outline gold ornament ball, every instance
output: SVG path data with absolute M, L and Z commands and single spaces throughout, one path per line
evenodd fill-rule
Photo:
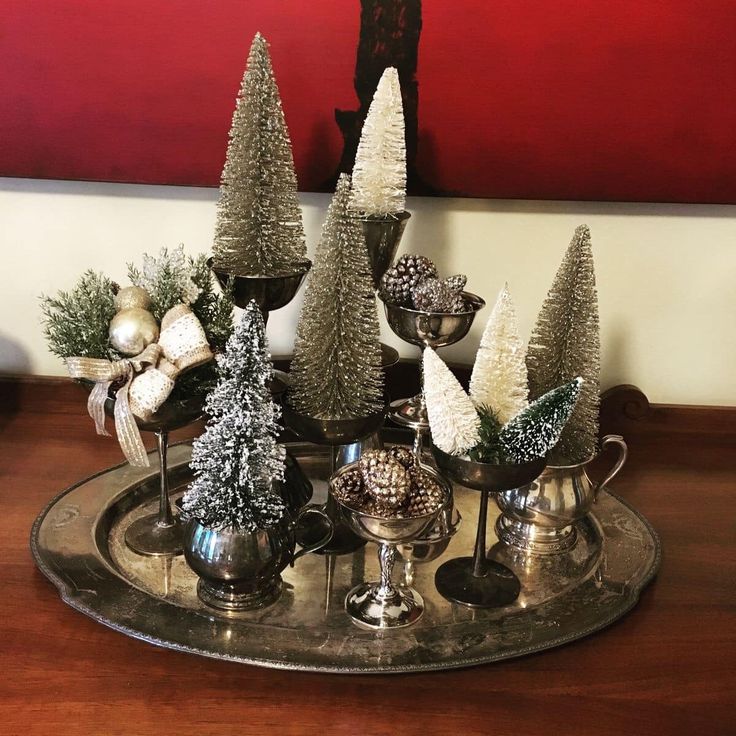
M 133 286 L 120 289 L 114 298 L 114 305 L 117 311 L 121 311 L 125 309 L 138 308 L 146 310 L 151 306 L 151 299 L 147 291 L 140 287 Z
M 134 356 L 143 351 L 148 345 L 157 341 L 159 337 L 159 327 L 153 315 L 144 309 L 136 307 L 120 311 L 111 321 L 109 331 L 110 344 L 124 356 Z

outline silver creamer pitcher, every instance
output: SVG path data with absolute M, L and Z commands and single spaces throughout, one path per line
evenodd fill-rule
M 620 435 L 607 435 L 601 442 L 601 453 L 608 445 L 616 445 L 619 451 L 617 460 L 610 472 L 598 484 L 589 478 L 586 468 L 593 458 L 578 464 L 561 466 L 549 465 L 536 480 L 525 486 L 501 493 L 497 497 L 497 503 L 502 512 L 496 523 L 496 530 L 499 540 L 508 545 L 535 554 L 553 554 L 565 551 L 574 545 L 576 538 L 575 523 L 584 518 L 590 511 L 598 493 L 620 472 L 627 458 L 627 445 Z

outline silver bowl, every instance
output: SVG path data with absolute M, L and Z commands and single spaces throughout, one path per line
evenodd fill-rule
M 339 508 L 343 519 L 356 535 L 379 544 L 380 581 L 362 583 L 351 590 L 347 595 L 345 601 L 346 612 L 357 625 L 372 629 L 386 629 L 403 627 L 415 623 L 423 615 L 424 605 L 421 595 L 409 585 L 395 585 L 391 578 L 398 545 L 411 543 L 432 525 L 442 508 L 425 515 L 409 518 L 386 518 L 370 514 L 346 504 L 333 494 L 334 483 L 341 475 L 356 469 L 357 463 L 340 468 L 331 478 L 329 485 L 330 494 Z M 424 468 L 441 484 L 447 500 L 451 492 L 449 484 L 437 473 L 429 468 Z
M 208 264 L 220 285 L 224 290 L 232 282 L 234 303 L 241 308 L 245 308 L 251 300 L 255 300 L 266 322 L 270 311 L 279 309 L 291 302 L 298 291 L 305 277 L 312 265 L 311 261 L 307 260 L 295 265 L 292 273 L 276 276 L 242 275 L 229 273 L 225 270 L 214 267 L 210 257 Z
M 435 575 L 435 582 L 438 592 L 448 600 L 472 608 L 488 608 L 505 606 L 515 601 L 521 591 L 518 577 L 507 566 L 486 557 L 486 525 L 489 494 L 495 494 L 527 484 L 539 476 L 545 466 L 545 458 L 541 457 L 529 462 L 513 465 L 498 465 L 483 463 L 449 455 L 433 445 L 432 452 L 440 470 L 456 483 L 481 492 L 481 499 L 474 555 L 450 559 L 438 568 Z
M 429 312 L 383 302 L 388 323 L 393 332 L 404 341 L 423 347 L 440 348 L 454 344 L 466 336 L 472 325 L 476 315 L 485 305 L 485 301 L 480 297 L 472 293 L 463 291 L 462 293 L 468 306 L 467 311 L 457 313 Z

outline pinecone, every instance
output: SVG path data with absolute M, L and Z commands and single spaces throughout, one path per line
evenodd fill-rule
M 430 312 L 444 312 L 455 313 L 467 311 L 467 307 L 462 294 L 462 286 L 458 289 L 454 287 L 460 284 L 466 277 L 459 275 L 443 280 L 428 278 L 422 281 L 412 292 L 413 305 L 417 309 Z
M 389 455 L 400 463 L 404 468 L 409 469 L 415 466 L 415 459 L 413 453 L 408 448 L 400 446 L 393 446 L 387 450 Z
M 333 483 L 333 490 L 336 496 L 341 500 L 353 506 L 360 506 L 361 502 L 364 497 L 362 476 L 359 470 L 355 469 L 347 472 L 339 476 Z
M 411 254 L 405 254 L 389 269 L 384 274 L 381 280 L 380 289 L 381 298 L 389 303 L 408 307 L 412 305 L 412 290 L 426 278 L 436 278 L 438 274 L 435 264 L 426 256 Z
M 408 472 L 411 478 L 411 490 L 406 511 L 407 516 L 412 517 L 426 515 L 438 510 L 444 500 L 444 494 L 441 487 L 434 478 L 416 466 Z
M 450 291 L 459 293 L 465 288 L 467 281 L 467 276 L 463 274 L 457 274 L 443 279 L 443 282 Z
M 373 450 L 362 453 L 359 463 L 360 470 L 364 483 L 365 491 L 376 503 L 380 507 L 388 512 L 394 511 L 404 504 L 410 492 L 410 478 L 407 470 L 385 450 Z

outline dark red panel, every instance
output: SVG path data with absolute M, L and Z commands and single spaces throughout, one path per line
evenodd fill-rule
M 615 0 L 425 0 L 419 56 L 419 140 L 417 166 L 421 178 L 436 190 L 474 196 L 652 201 L 736 202 L 736 3 L 731 0 Z M 221 171 L 232 108 L 252 36 L 258 29 L 268 38 L 292 136 L 301 189 L 318 189 L 334 174 L 343 144 L 333 111 L 358 107 L 353 82 L 360 21 L 358 0 L 103 0 L 4 0 L 0 20 L 0 175 L 157 183 L 217 185 Z

